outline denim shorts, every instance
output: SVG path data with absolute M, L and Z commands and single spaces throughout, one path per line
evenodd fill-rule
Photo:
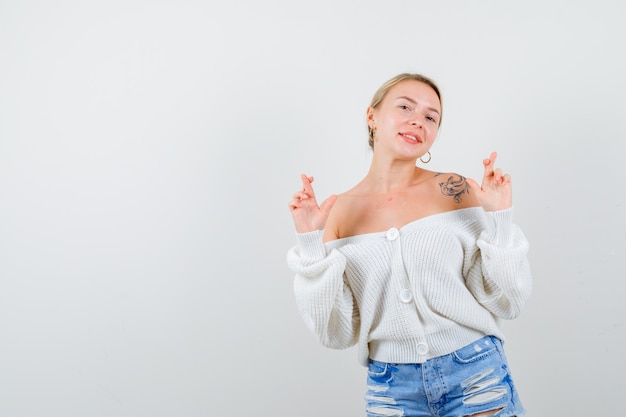
M 450 354 L 434 358 L 420 364 L 394 364 L 370 360 L 368 371 L 366 401 L 367 417 L 392 416 L 423 417 L 461 417 L 486 412 L 492 412 L 491 416 L 503 417 L 522 416 L 524 412 L 508 368 L 507 362 L 500 339 L 492 336 L 486 336 Z

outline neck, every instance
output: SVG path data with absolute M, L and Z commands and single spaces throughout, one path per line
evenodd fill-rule
M 391 193 L 405 190 L 416 183 L 416 181 L 424 171 L 420 168 L 416 167 L 414 160 L 382 160 L 374 156 L 372 163 L 364 181 L 372 192 L 381 193 Z

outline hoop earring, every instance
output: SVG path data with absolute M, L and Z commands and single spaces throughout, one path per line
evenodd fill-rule
M 375 130 L 371 128 L 369 128 L 369 138 L 368 142 L 369 146 L 373 149 L 375 140 Z
M 427 151 L 428 155 L 428 159 L 425 161 L 421 158 L 424 156 L 420 157 L 420 161 L 425 164 L 429 163 L 431 161 L 432 157 L 431 153 L 429 152 L 431 151 Z

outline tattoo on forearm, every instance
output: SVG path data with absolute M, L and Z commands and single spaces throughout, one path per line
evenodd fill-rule
M 439 183 L 441 190 L 444 195 L 453 197 L 455 202 L 460 203 L 462 202 L 462 195 L 466 193 L 469 194 L 469 185 L 466 180 L 466 178 L 460 175 L 456 174 L 452 174 L 448 177 L 446 182 L 441 182 Z M 439 173 L 438 172 L 437 176 L 445 174 Z

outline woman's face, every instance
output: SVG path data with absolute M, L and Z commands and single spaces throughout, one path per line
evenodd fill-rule
M 407 80 L 399 83 L 390 89 L 384 99 L 376 109 L 368 108 L 367 115 L 368 126 L 375 130 L 375 150 L 380 148 L 389 149 L 409 158 L 416 158 L 426 153 L 433 143 L 437 135 L 441 113 L 441 106 L 439 98 L 433 89 L 425 83 L 412 80 Z

